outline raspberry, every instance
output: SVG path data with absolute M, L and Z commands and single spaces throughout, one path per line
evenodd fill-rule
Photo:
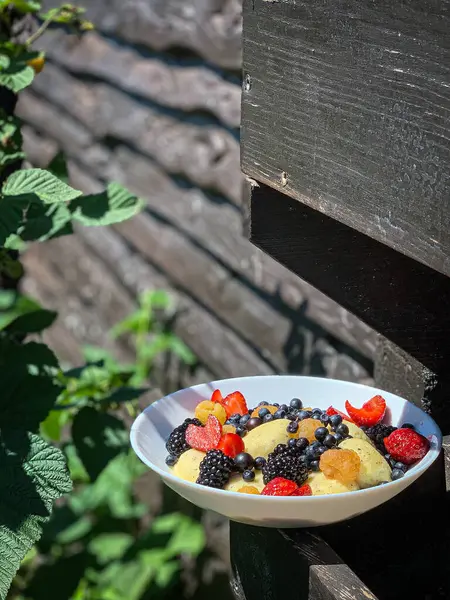
M 384 455 L 387 453 L 384 442 L 384 439 L 397 429 L 396 427 L 385 425 L 380 423 L 376 425 L 365 430 L 366 435 L 368 436 L 375 445 L 378 450 Z
M 316 419 L 308 418 L 300 421 L 296 437 L 303 438 L 301 437 L 307 438 L 310 443 L 315 441 L 315 433 L 316 429 L 321 425 Z
M 243 452 L 245 447 L 244 443 L 241 437 L 235 433 L 225 433 L 221 438 L 217 447 L 225 454 L 230 457 L 235 458 L 238 454 Z
M 281 477 L 277 477 L 268 483 L 264 488 L 261 493 L 262 495 L 275 496 L 291 496 L 299 489 L 295 482 Z
M 383 419 L 386 409 L 386 402 L 382 396 L 376 395 L 367 402 L 363 404 L 362 408 L 358 409 L 354 407 L 346 400 L 345 407 L 349 415 L 355 424 L 359 426 L 366 426 L 370 427 L 375 425 Z
M 283 444 L 279 444 L 272 453 L 269 454 L 267 461 L 262 470 L 264 483 L 267 484 L 272 480 L 279 477 L 293 481 L 298 485 L 304 484 L 308 476 L 308 471 L 301 451 L 298 447 L 293 448 Z
M 351 450 L 339 449 L 340 450 L 332 449 L 322 453 L 319 465 L 321 470 L 328 479 L 335 479 L 345 484 L 355 481 L 359 476 L 361 461 L 357 453 Z
M 184 452 L 190 449 L 190 445 L 187 443 L 185 434 L 187 429 L 190 424 L 201 426 L 201 422 L 197 419 L 193 419 L 189 418 L 183 422 L 183 424 L 175 428 L 170 435 L 166 443 L 166 448 L 170 455 L 177 458 Z
M 407 465 L 412 464 L 424 458 L 428 451 L 430 446 L 429 441 L 424 437 L 413 430 L 408 428 L 401 428 L 391 433 L 384 441 L 387 452 L 392 456 L 392 458 Z
M 259 495 L 260 493 L 258 489 L 254 486 L 244 486 L 237 490 L 240 493 L 244 493 L 248 494 Z
M 293 496 L 311 496 L 312 494 L 312 490 L 309 484 L 304 484 L 304 485 L 298 488 L 292 495 Z
M 186 441 L 191 448 L 206 452 L 217 447 L 218 444 L 222 435 L 222 426 L 215 416 L 210 415 L 207 420 L 206 425 L 203 427 L 192 424 L 188 425 L 186 432 Z
M 210 414 L 216 417 L 222 425 L 226 422 L 227 418 L 226 412 L 224 408 L 221 404 L 210 401 L 202 401 L 196 406 L 195 413 L 195 417 L 200 420 L 202 424 L 206 424 L 207 419 Z
M 209 450 L 199 465 L 199 474 L 196 483 L 209 487 L 220 489 L 224 487 L 229 480 L 234 467 L 233 460 L 219 450 Z

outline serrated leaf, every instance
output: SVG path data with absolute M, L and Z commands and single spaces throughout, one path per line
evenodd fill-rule
M 73 218 L 80 222 L 86 226 L 106 226 L 126 220 L 139 213 L 144 208 L 144 201 L 139 198 L 117 183 L 111 183 L 103 193 L 96 194 L 80 197 L 70 203 L 70 208 Z
M 120 559 L 133 542 L 133 537 L 126 533 L 116 532 L 118 533 L 105 533 L 94 538 L 88 545 L 88 551 L 96 557 L 98 563 L 103 565 L 114 560 Z
M 6 87 L 13 92 L 17 93 L 30 85 L 34 78 L 35 73 L 32 67 L 25 64 L 14 62 L 16 61 L 11 61 L 10 65 L 4 68 L 0 72 L 0 86 Z
M 84 407 L 75 417 L 72 426 L 72 436 L 78 455 L 91 479 L 91 481 L 95 481 L 102 471 L 114 458 L 128 447 L 127 431 L 122 421 L 112 415 L 105 413 L 101 413 L 90 407 Z
M 43 202 L 49 204 L 67 202 L 78 197 L 83 193 L 72 188 L 48 171 L 41 169 L 28 169 L 16 171 L 9 177 L 3 187 L 3 196 L 21 197 L 32 194 L 36 196 Z
M 51 205 L 34 203 L 28 209 L 24 218 L 24 225 L 19 229 L 20 237 L 25 241 L 45 241 L 63 235 L 70 235 L 73 231 L 71 224 L 72 216 L 65 203 Z
M 21 430 L 9 431 L 2 426 L 0 437 L 0 480 L 2 484 L 2 492 L 0 496 L 0 599 L 5 600 L 11 582 L 20 565 L 21 561 L 41 536 L 43 525 L 49 520 L 54 501 L 71 490 L 72 486 L 63 455 L 60 450 L 49 445 L 36 435 Z

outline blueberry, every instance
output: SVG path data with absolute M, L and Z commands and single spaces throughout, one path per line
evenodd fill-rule
M 293 448 L 297 448 L 297 439 L 290 439 L 288 442 L 288 447 Z
M 404 423 L 401 428 L 406 428 L 415 430 L 415 426 L 413 424 L 409 423 Z
M 323 442 L 327 435 L 328 435 L 328 431 L 327 428 L 323 427 L 319 427 L 315 432 L 315 436 L 318 441 Z
M 348 426 L 343 423 L 340 424 L 340 425 L 336 427 L 336 432 L 344 437 L 348 436 L 349 432 Z
M 308 411 L 300 410 L 297 415 L 300 420 L 303 420 L 311 417 L 311 413 Z
M 290 433 L 295 434 L 297 431 L 299 426 L 297 422 L 294 421 L 290 423 L 289 424 L 287 427 L 287 432 Z
M 279 444 L 273 449 L 274 454 L 279 454 L 280 452 L 284 452 L 286 448 L 286 445 L 284 444 Z
M 278 403 L 273 403 L 272 406 L 276 406 L 274 407 L 279 408 L 280 406 L 280 404 Z
M 318 451 L 320 454 L 321 455 L 329 449 L 327 447 L 322 445 L 318 449 Z
M 235 458 L 234 461 L 236 466 L 239 471 L 243 472 L 253 467 L 254 463 L 253 457 L 248 453 L 244 452 L 240 452 Z
M 246 427 L 248 431 L 250 431 L 259 426 L 262 424 L 262 419 L 261 419 L 258 417 L 251 417 L 247 423 Z
M 294 413 L 290 412 L 289 414 L 288 412 L 287 419 L 289 419 L 291 421 L 296 421 L 297 419 L 296 412 L 298 411 L 294 411 Z
M 281 406 L 273 415 L 275 419 L 283 419 L 286 417 L 286 413 L 285 411 L 281 409 Z
M 312 415 L 312 419 L 317 420 L 319 420 L 319 422 L 321 418 L 321 414 L 319 413 L 313 413 Z
M 330 424 L 335 428 L 339 426 L 342 422 L 343 418 L 339 415 L 333 415 L 331 416 L 330 417 Z
M 253 481 L 255 479 L 255 475 L 254 471 L 250 470 L 245 470 L 243 473 L 243 477 L 244 481 L 249 482 Z
M 334 437 L 336 440 L 336 444 L 338 444 L 342 441 L 343 441 L 344 438 L 345 437 L 338 433 L 336 433 L 335 432 Z
M 328 448 L 333 448 L 337 443 L 336 437 L 333 435 L 329 434 L 324 438 L 323 442 L 324 446 L 325 446 Z
M 266 459 L 263 457 L 257 457 L 254 462 L 255 466 L 256 469 L 261 470 L 264 466 L 266 463 Z
M 272 421 L 274 419 L 273 415 L 269 412 L 263 417 L 263 422 L 266 423 Z
M 311 444 L 305 451 L 305 455 L 308 459 L 312 460 L 316 459 L 320 456 L 320 452 L 319 447 L 313 447 Z
M 241 418 L 241 415 L 237 413 L 235 414 L 234 414 L 230 417 L 230 421 L 235 422 L 239 422 Z
M 317 460 L 313 460 L 312 462 L 311 460 L 310 466 L 311 470 L 317 472 L 320 470 L 319 463 L 319 461 Z
M 242 437 L 246 432 L 246 431 L 245 427 L 239 426 L 237 426 L 236 429 L 236 434 L 237 434 Z
M 310 447 L 315 448 L 319 448 L 322 444 L 318 441 L 313 441 L 310 445 Z
M 289 408 L 286 404 L 281 404 L 279 408 L 279 409 L 284 411 L 287 412 L 288 412 Z
M 394 481 L 402 478 L 403 476 L 404 478 L 404 474 L 403 470 L 397 469 L 394 468 L 392 471 L 392 480 Z
M 329 424 L 330 420 L 330 416 L 325 413 L 322 413 L 321 416 L 321 421 L 325 426 Z
M 240 420 L 239 423 L 241 426 L 245 426 L 248 422 L 250 419 L 250 415 L 248 414 L 244 415 L 243 415 Z
M 267 406 L 269 403 L 265 401 L 263 401 L 259 403 L 258 406 Z
M 290 402 L 290 407 L 294 409 L 301 409 L 303 405 L 301 400 L 298 398 L 293 398 Z
M 270 414 L 270 411 L 266 408 L 262 408 L 258 411 L 258 415 L 261 419 L 262 418 L 268 414 Z
M 177 461 L 177 457 L 176 456 L 168 455 L 165 460 L 166 464 L 171 467 L 175 465 Z
M 394 469 L 396 469 L 400 470 L 404 472 L 406 472 L 408 468 L 408 466 L 403 463 L 399 462 L 395 462 L 395 463 L 393 466 Z
M 297 448 L 298 448 L 302 451 L 306 449 L 308 447 L 309 443 L 308 439 L 303 437 L 302 437 L 295 440 L 296 442 Z
M 322 413 L 322 409 L 315 407 L 317 408 L 313 408 L 312 411 L 313 414 L 320 414 Z

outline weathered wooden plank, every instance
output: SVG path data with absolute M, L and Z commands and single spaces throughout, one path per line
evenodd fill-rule
M 88 10 L 87 15 L 99 29 L 111 35 L 119 37 L 129 42 L 159 50 L 183 47 L 198 54 L 207 61 L 225 68 L 239 70 L 241 62 L 241 2 L 237 0 L 215 0 L 208 2 L 201 0 L 192 0 L 188 3 L 180 0 L 94 0 L 85 0 L 84 5 Z M 45 7 L 58 6 L 57 0 L 46 0 L 42 3 Z
M 450 24 L 450 3 L 427 1 L 400 2 L 361 0 L 312 2 L 308 0 L 269 2 L 262 0 L 247 0 L 244 4 L 244 69 L 251 79 L 243 96 L 242 165 L 247 174 L 443 273 L 450 275 L 450 48 L 447 43 Z
M 248 285 L 286 319 L 308 329 L 314 329 L 317 336 L 325 336 L 330 333 L 368 357 L 373 358 L 375 346 L 375 336 L 373 332 L 341 307 L 313 288 L 250 244 L 241 234 L 241 217 L 230 205 L 211 203 L 200 190 L 186 190 L 178 188 L 157 166 L 125 148 L 120 148 L 107 159 L 99 152 L 100 161 L 95 163 L 94 170 L 108 176 L 118 179 L 136 193 L 146 198 L 149 206 L 153 212 L 177 228 L 238 275 L 239 279 Z M 357 379 L 364 375 L 356 368 L 356 363 L 342 354 L 337 354 L 339 364 L 330 365 L 331 372 L 344 378 Z M 86 152 L 84 146 L 74 150 L 74 144 L 67 144 L 66 149 L 70 152 L 75 152 L 77 161 L 85 162 L 86 167 L 91 169 L 95 160 L 93 148 Z M 26 134 L 28 153 L 36 164 L 47 164 L 40 162 L 41 154 L 39 140 Z M 93 191 L 94 182 L 88 177 L 84 177 L 80 169 L 74 165 L 70 168 L 77 176 L 77 184 L 87 191 Z M 330 360 L 336 362 L 330 352 Z
M 166 107 L 189 112 L 208 112 L 230 128 L 238 128 L 240 124 L 240 109 L 241 89 L 238 82 L 234 83 L 225 79 L 205 64 L 192 66 L 177 65 L 164 55 L 144 57 L 134 49 L 119 46 L 97 33 L 93 32 L 82 37 L 70 36 L 65 32 L 57 30 L 47 32 L 40 40 L 40 45 L 50 59 L 60 66 L 81 77 L 88 75 L 101 79 L 131 94 L 135 94 Z
M 213 124 L 184 122 L 161 111 L 156 110 L 105 84 L 84 83 L 68 75 L 53 65 L 48 65 L 36 80 L 33 88 L 59 109 L 78 120 L 83 127 L 79 127 L 81 133 L 86 128 L 95 142 L 116 140 L 129 145 L 156 161 L 169 173 L 182 176 L 199 186 L 221 193 L 231 201 L 238 205 L 242 203 L 242 176 L 239 169 L 239 143 L 229 132 Z M 17 114 L 37 127 L 46 127 L 45 108 L 38 109 L 40 113 L 40 121 L 33 115 L 40 100 L 33 93 L 28 92 L 22 96 L 17 109 Z M 58 123 L 49 125 L 56 128 Z

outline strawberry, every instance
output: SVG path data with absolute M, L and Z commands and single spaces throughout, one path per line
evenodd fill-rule
M 275 496 L 290 496 L 295 494 L 299 489 L 296 483 L 290 480 L 280 477 L 276 477 L 267 484 L 264 488 L 261 493 L 262 495 Z
M 187 427 L 185 437 L 187 444 L 192 448 L 205 452 L 216 448 L 222 436 L 222 427 L 218 419 L 214 415 L 209 415 L 204 427 L 191 424 Z
M 339 415 L 341 416 L 343 420 L 345 420 L 349 422 L 353 422 L 351 418 L 347 415 L 331 406 L 325 411 L 328 416 Z
M 388 437 L 384 438 L 384 444 L 387 451 L 392 457 L 395 460 L 403 463 L 409 465 L 421 460 L 428 452 L 430 445 L 427 439 L 413 430 L 408 428 L 402 428 L 394 431 Z
M 382 421 L 386 410 L 386 402 L 382 396 L 376 395 L 368 401 L 359 409 L 354 407 L 346 400 L 345 407 L 349 415 L 355 424 L 359 426 L 364 426 L 371 427 Z
M 293 493 L 290 495 L 295 496 L 311 496 L 312 492 L 311 488 L 309 484 L 305 484 L 300 487 Z
M 248 413 L 248 408 L 244 397 L 241 392 L 237 391 L 226 396 L 221 402 L 225 409 L 229 418 L 234 414 L 244 415 Z
M 223 401 L 223 397 L 219 389 L 215 389 L 211 397 L 211 402 L 216 403 L 222 403 Z
M 244 451 L 245 447 L 244 443 L 241 437 L 234 433 L 225 433 L 221 438 L 217 447 L 220 450 L 226 455 L 232 458 L 234 458 L 240 453 Z

